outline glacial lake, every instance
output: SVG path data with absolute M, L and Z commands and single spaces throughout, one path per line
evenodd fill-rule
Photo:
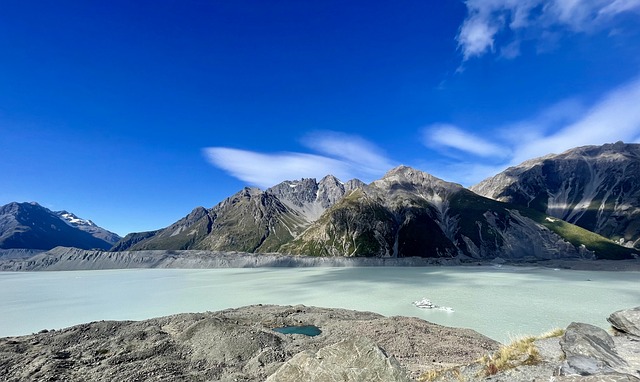
M 305 305 L 343 308 L 376 312 L 387 316 L 398 315 L 418 317 L 441 325 L 470 328 L 504 343 L 524 334 L 538 334 L 577 321 L 590 323 L 607 329 L 606 317 L 614 311 L 640 305 L 640 272 L 573 271 L 538 268 L 477 266 L 473 267 L 392 267 L 197 269 L 152 269 L 16 273 L 0 271 L 0 337 L 33 333 L 45 329 L 57 329 L 81 323 L 102 320 L 138 320 L 177 313 L 211 311 L 253 304 Z M 453 312 L 418 309 L 411 302 L 428 297 L 434 304 L 453 308 Z

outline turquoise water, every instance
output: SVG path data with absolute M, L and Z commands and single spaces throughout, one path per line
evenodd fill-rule
M 288 326 L 273 328 L 274 331 L 285 334 L 300 334 L 308 336 L 317 336 L 323 332 L 318 327 L 311 325 L 307 325 L 305 326 Z
M 355 267 L 351 268 L 270 268 L 193 270 L 173 269 L 119 270 L 56 272 L 0 273 L 0 336 L 28 334 L 44 329 L 57 329 L 85 322 L 101 320 L 137 320 L 184 312 L 212 311 L 253 304 L 311 305 L 371 311 L 390 316 L 395 315 L 414 316 L 443 325 L 471 328 L 502 342 L 521 335 L 541 333 L 557 327 L 566 327 L 571 321 L 580 321 L 608 328 L 606 317 L 613 311 L 640 305 L 640 272 L 594 272 L 512 267 Z M 434 304 L 453 308 L 453 312 L 418 309 L 411 303 L 424 297 L 430 299 Z

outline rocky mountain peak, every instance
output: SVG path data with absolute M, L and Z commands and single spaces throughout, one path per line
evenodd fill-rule
M 266 190 L 266 193 L 272 194 L 285 203 L 301 207 L 306 204 L 314 202 L 316 200 L 316 196 L 318 189 L 318 184 L 314 178 L 304 178 L 300 180 L 282 182 L 277 185 Z
M 2 211 L 2 213 L 8 213 L 9 211 L 16 212 L 22 210 L 30 210 L 36 208 L 43 208 L 45 207 L 41 207 L 38 203 L 34 202 L 11 202 L 3 206 L 0 206 L 0 211 Z
M 327 175 L 322 179 L 318 185 L 318 189 L 316 199 L 316 201 L 320 203 L 323 208 L 328 208 L 340 200 L 344 196 L 345 192 L 345 188 L 343 183 L 335 177 L 331 175 Z
M 383 179 L 394 177 L 402 176 L 405 177 L 411 177 L 417 170 L 405 165 L 400 165 L 388 171 L 385 174 L 382 178 Z
M 337 185 L 342 183 L 339 179 L 334 176 L 329 174 L 322 178 L 318 184 L 320 185 L 327 184 Z
M 187 220 L 192 221 L 198 220 L 207 215 L 208 214 L 208 210 L 201 206 L 199 206 L 195 208 L 187 215 Z
M 543 162 L 550 159 L 579 160 L 615 161 L 624 160 L 630 158 L 640 158 L 640 145 L 632 143 L 631 144 L 618 141 L 619 142 L 600 145 L 590 145 L 573 148 L 558 154 L 551 154 L 538 158 L 531 159 L 515 167 L 522 167 L 523 164 L 528 162 L 537 163 Z
M 0 214 L 4 214 L 9 213 L 13 211 L 17 211 L 20 206 L 19 205 L 17 202 L 12 202 L 0 207 Z
M 366 188 L 367 185 L 362 181 L 358 179 L 351 179 L 344 184 L 344 187 L 346 192 L 354 190 L 359 188 L 362 189 Z
M 456 191 L 463 188 L 461 185 L 454 183 L 447 182 L 430 174 L 407 166 L 401 165 L 389 171 L 379 180 L 371 184 L 383 189 L 397 189 L 398 187 L 405 188 L 407 187 L 424 189 L 424 188 Z

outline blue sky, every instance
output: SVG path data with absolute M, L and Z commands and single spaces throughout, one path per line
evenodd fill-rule
M 325 1 L 40 1 L 3 0 L 0 4 L 0 202 L 35 201 L 54 210 L 66 209 L 120 234 L 166 227 L 199 205 L 210 207 L 249 184 L 263 189 L 284 180 L 333 174 L 345 181 L 354 177 L 371 182 L 396 165 L 405 164 L 467 186 L 524 160 L 581 145 L 640 141 L 640 0 L 567 0 Z

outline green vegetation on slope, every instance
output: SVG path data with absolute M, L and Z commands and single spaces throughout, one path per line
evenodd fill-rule
M 638 253 L 633 249 L 621 246 L 597 234 L 559 219 L 550 217 L 536 210 L 523 208 L 514 206 L 513 208 L 518 209 L 522 215 L 527 217 L 544 226 L 577 247 L 583 245 L 589 250 L 593 251 L 596 255 L 597 259 L 607 259 L 611 260 L 632 259 Z

